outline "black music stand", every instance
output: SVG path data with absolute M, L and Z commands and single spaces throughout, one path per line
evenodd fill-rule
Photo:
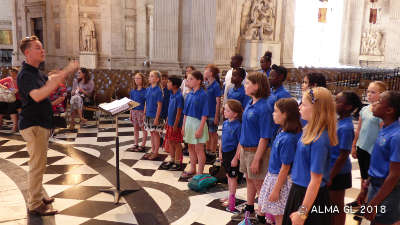
M 118 113 L 112 116 L 115 116 L 116 132 L 115 144 L 116 148 L 116 153 L 115 151 L 116 159 L 116 184 L 117 182 L 116 188 L 104 189 L 98 191 L 103 192 L 114 195 L 114 204 L 118 204 L 119 201 L 122 195 L 123 196 L 129 194 L 136 191 L 141 190 L 139 189 L 131 189 L 121 190 L 120 187 L 120 183 L 119 164 L 119 146 L 118 127 L 118 115 L 127 111 L 137 106 L 138 105 L 135 105 Z M 98 107 L 102 110 L 108 113 L 111 113 L 107 111 Z

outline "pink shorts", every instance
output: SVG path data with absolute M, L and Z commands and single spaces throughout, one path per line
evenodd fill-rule
M 133 126 L 137 126 L 137 125 L 142 128 L 144 125 L 144 111 L 142 110 L 131 110 L 131 121 L 133 125 Z

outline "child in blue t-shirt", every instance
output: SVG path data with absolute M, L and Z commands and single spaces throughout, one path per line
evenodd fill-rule
M 241 131 L 241 121 L 243 110 L 239 101 L 233 99 L 229 99 L 226 103 L 224 107 L 224 117 L 228 119 L 224 121 L 222 128 L 221 144 L 219 151 L 219 158 L 222 159 L 222 164 L 225 169 L 228 182 L 229 191 L 227 211 L 235 213 L 238 213 L 238 211 L 235 207 L 236 199 L 235 197 L 237 185 L 237 179 L 239 170 L 238 166 L 239 162 L 238 161 L 239 155 L 237 150 L 238 148 Z
M 245 87 L 246 94 L 251 97 L 251 101 L 247 105 L 242 117 L 242 124 L 240 140 L 240 172 L 246 175 L 247 191 L 247 204 L 242 214 L 233 216 L 232 219 L 236 221 L 242 221 L 246 211 L 250 213 L 251 216 L 254 216 L 254 203 L 256 194 L 260 192 L 261 186 L 267 173 L 269 157 L 269 149 L 267 148 L 269 141 L 272 137 L 272 114 L 273 110 L 270 105 L 267 99 L 270 94 L 270 89 L 268 79 L 266 76 L 261 73 L 257 72 L 247 76 Z M 261 222 L 265 222 L 264 216 L 259 215 L 258 218 Z
M 185 171 L 182 176 L 182 178 L 189 178 L 196 174 L 202 174 L 204 169 L 205 161 L 204 145 L 209 139 L 208 133 L 207 120 L 209 113 L 207 95 L 202 85 L 203 81 L 203 75 L 198 71 L 193 71 L 188 74 L 187 84 L 192 90 L 186 97 L 183 113 L 184 113 L 184 117 L 182 133 L 184 141 L 189 144 L 190 171 Z M 198 162 L 198 168 L 196 171 L 196 165 Z
M 332 94 L 326 88 L 320 87 L 312 88 L 304 92 L 300 109 L 300 113 L 302 118 L 307 121 L 307 125 L 303 129 L 303 134 L 297 145 L 291 175 L 293 183 L 288 198 L 283 219 L 283 224 L 305 224 L 309 225 L 320 224 L 330 224 L 330 213 L 320 213 L 319 209 L 325 209 L 330 206 L 329 194 L 327 186 L 329 178 L 329 171 L 330 149 L 338 144 L 336 129 L 336 112 L 335 105 Z
M 140 105 L 135 108 L 131 110 L 130 116 L 130 120 L 131 120 L 134 127 L 134 146 L 127 150 L 132 151 L 142 152 L 145 150 L 145 146 L 147 138 L 147 132 L 144 128 L 144 116 L 145 118 L 144 109 L 146 97 L 146 91 L 147 81 L 145 77 L 142 73 L 136 73 L 132 82 L 132 89 L 130 92 L 130 99 L 134 101 L 139 103 Z M 142 140 L 142 144 L 143 145 L 139 146 L 139 131 L 142 130 L 143 134 Z
M 331 148 L 330 167 L 330 178 L 328 183 L 330 198 L 333 205 L 338 207 L 340 213 L 334 213 L 332 216 L 332 225 L 345 225 L 346 215 L 344 211 L 344 206 L 345 190 L 352 187 L 351 164 L 349 157 L 354 137 L 354 131 L 353 120 L 351 114 L 358 108 L 362 106 L 362 103 L 359 96 L 355 92 L 349 91 L 342 91 L 336 97 L 336 110 L 339 117 L 337 125 L 337 133 L 339 144 Z
M 386 91 L 381 94 L 379 99 L 376 103 L 372 105 L 372 109 L 373 115 L 383 120 L 383 127 L 380 131 L 372 152 L 370 168 L 368 172 L 369 176 L 368 182 L 363 187 L 361 195 L 365 196 L 368 191 L 368 203 L 365 208 L 365 213 L 364 217 L 371 221 L 371 224 L 397 224 L 400 220 L 400 206 L 399 202 L 400 196 L 400 124 L 399 120 L 400 116 L 400 92 L 396 91 Z
M 221 86 L 219 76 L 219 69 L 215 65 L 211 64 L 206 67 L 204 73 L 204 77 L 206 80 L 206 91 L 208 99 L 208 105 L 209 113 L 207 119 L 207 123 L 209 134 L 209 140 L 206 145 L 206 157 L 212 162 L 216 156 L 217 152 L 217 148 L 218 136 L 217 132 L 219 123 L 220 116 L 221 96 Z
M 242 83 L 246 76 L 246 71 L 242 68 L 238 67 L 240 68 L 234 68 L 232 72 L 231 84 L 235 85 L 228 89 L 227 98 L 228 99 L 235 99 L 239 101 L 244 109 L 249 101 L 250 101 L 250 97 L 246 95 L 245 91 L 244 86 Z
M 280 126 L 280 129 L 273 143 L 270 155 L 268 173 L 264 180 L 260 193 L 258 201 L 262 213 L 266 213 L 273 216 L 276 225 L 281 225 L 284 211 L 292 183 L 290 176 L 290 169 L 293 162 L 297 143 L 300 137 L 302 126 L 300 122 L 300 114 L 298 108 L 297 100 L 290 98 L 282 98 L 275 103 L 273 117 L 274 122 Z M 271 72 L 270 77 L 273 76 Z
M 150 86 L 147 88 L 146 97 L 145 109 L 144 110 L 146 118 L 145 119 L 145 129 L 151 133 L 152 152 L 144 155 L 145 159 L 153 160 L 157 158 L 160 145 L 160 133 L 162 132 L 164 125 L 164 121 L 161 117 L 161 113 L 163 100 L 163 93 L 161 87 L 161 73 L 158 71 L 150 71 L 149 82 Z
M 181 144 L 183 140 L 181 129 L 182 128 L 183 118 L 184 99 L 180 90 L 182 79 L 176 76 L 172 76 L 168 78 L 167 88 L 171 93 L 169 101 L 168 110 L 168 115 L 166 125 L 166 136 L 165 140 L 169 147 L 170 161 L 161 165 L 162 168 L 174 171 L 182 170 L 182 148 Z
M 381 128 L 382 120 L 374 116 L 372 112 L 372 105 L 379 100 L 379 95 L 387 89 L 387 85 L 381 81 L 373 81 L 368 85 L 367 94 L 367 99 L 370 104 L 366 106 L 361 109 L 357 128 L 355 133 L 355 137 L 353 143 L 351 154 L 353 158 L 358 160 L 362 182 L 361 183 L 361 189 L 364 182 L 366 182 L 368 178 L 368 170 L 370 166 L 370 160 L 372 152 L 376 139 Z M 366 199 L 362 199 L 360 195 L 358 195 L 355 201 L 347 204 L 353 208 L 358 208 L 365 203 Z

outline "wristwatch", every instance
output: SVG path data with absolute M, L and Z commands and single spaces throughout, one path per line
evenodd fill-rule
M 308 210 L 306 206 L 302 205 L 298 208 L 298 211 L 297 211 L 301 219 L 306 220 L 307 218 L 307 212 Z

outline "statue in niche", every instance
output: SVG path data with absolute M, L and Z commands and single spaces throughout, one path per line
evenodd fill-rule
M 241 28 L 241 35 L 243 39 L 250 40 L 273 40 L 275 21 L 276 16 L 274 12 L 275 11 L 274 0 L 246 0 L 244 4 L 242 9 Z
M 97 42 L 96 37 L 95 26 L 92 20 L 88 18 L 86 13 L 84 13 L 82 18 L 80 18 L 80 51 L 92 52 L 96 52 L 97 50 Z
M 382 36 L 383 36 L 381 32 L 377 31 L 370 30 L 370 31 L 362 33 L 361 44 L 361 55 L 379 56 L 383 55 L 382 44 Z

